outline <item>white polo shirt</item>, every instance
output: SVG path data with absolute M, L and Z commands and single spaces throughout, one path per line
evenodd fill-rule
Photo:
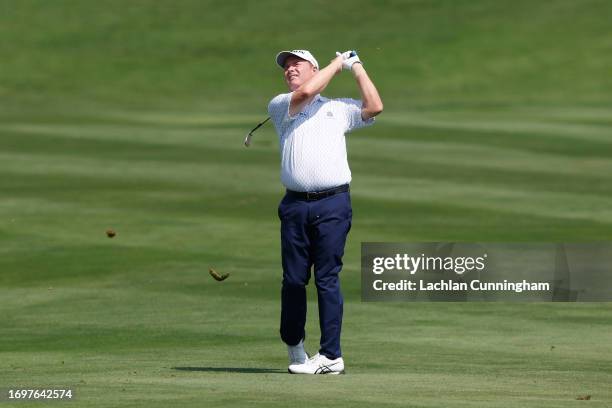
M 347 159 L 345 133 L 374 123 L 374 118 L 364 121 L 361 116 L 362 102 L 351 98 L 329 99 L 318 95 L 299 113 L 292 117 L 288 116 L 291 93 L 277 95 L 269 104 L 268 111 L 279 136 L 281 159 L 281 180 L 287 189 L 303 192 L 311 192 L 324 190 L 351 182 L 351 174 Z

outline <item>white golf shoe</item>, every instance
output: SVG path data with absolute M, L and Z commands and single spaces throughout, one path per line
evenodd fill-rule
M 308 359 L 308 354 L 305 352 L 303 340 L 301 340 L 297 345 L 293 346 L 287 346 L 289 359 L 289 365 L 300 364 L 304 364 Z
M 299 364 L 291 364 L 288 369 L 289 373 L 294 374 L 330 374 L 335 375 L 340 374 L 344 374 L 344 363 L 342 357 L 332 360 L 318 353 L 310 358 L 305 363 Z

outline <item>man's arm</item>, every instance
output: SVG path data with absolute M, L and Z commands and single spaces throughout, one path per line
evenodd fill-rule
M 334 76 L 342 70 L 342 56 L 338 56 L 330 62 L 330 64 L 318 72 L 310 79 L 293 92 L 291 98 L 289 110 L 289 115 L 293 116 L 301 111 L 312 99 L 316 95 L 322 92 L 326 87 Z
M 364 121 L 369 119 L 377 115 L 383 111 L 383 103 L 377 90 L 361 63 L 354 63 L 351 70 L 360 90 L 362 99 L 362 107 L 361 116 Z

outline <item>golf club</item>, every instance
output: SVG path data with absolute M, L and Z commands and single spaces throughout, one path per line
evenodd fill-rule
M 270 119 L 270 117 L 269 117 L 260 123 L 249 132 L 246 137 L 244 141 L 244 143 L 245 147 L 249 147 L 251 143 L 252 134 Z

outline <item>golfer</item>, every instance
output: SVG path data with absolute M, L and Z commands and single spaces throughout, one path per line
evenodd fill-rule
M 312 54 L 306 50 L 280 51 L 275 60 L 284 71 L 284 79 L 291 92 L 274 97 L 267 108 L 280 139 L 281 167 L 281 180 L 287 190 L 278 208 L 278 214 L 281 221 L 281 240 L 283 273 L 280 333 L 283 341 L 287 344 L 290 363 L 288 371 L 295 374 L 339 374 L 345 372 L 340 342 L 343 309 L 343 302 L 339 279 L 347 234 L 351 227 L 352 213 L 349 189 L 351 178 L 347 157 L 345 134 L 359 128 L 373 124 L 375 116 L 382 112 L 384 104 L 355 51 L 340 53 L 322 70 Z M 313 265 L 318 298 L 320 331 L 320 350 L 310 359 L 304 349 L 305 330 L 307 306 L 306 289 Z M 335 75 L 339 74 L 343 69 L 351 72 L 361 93 L 362 100 L 346 99 L 330 99 L 320 95 Z

